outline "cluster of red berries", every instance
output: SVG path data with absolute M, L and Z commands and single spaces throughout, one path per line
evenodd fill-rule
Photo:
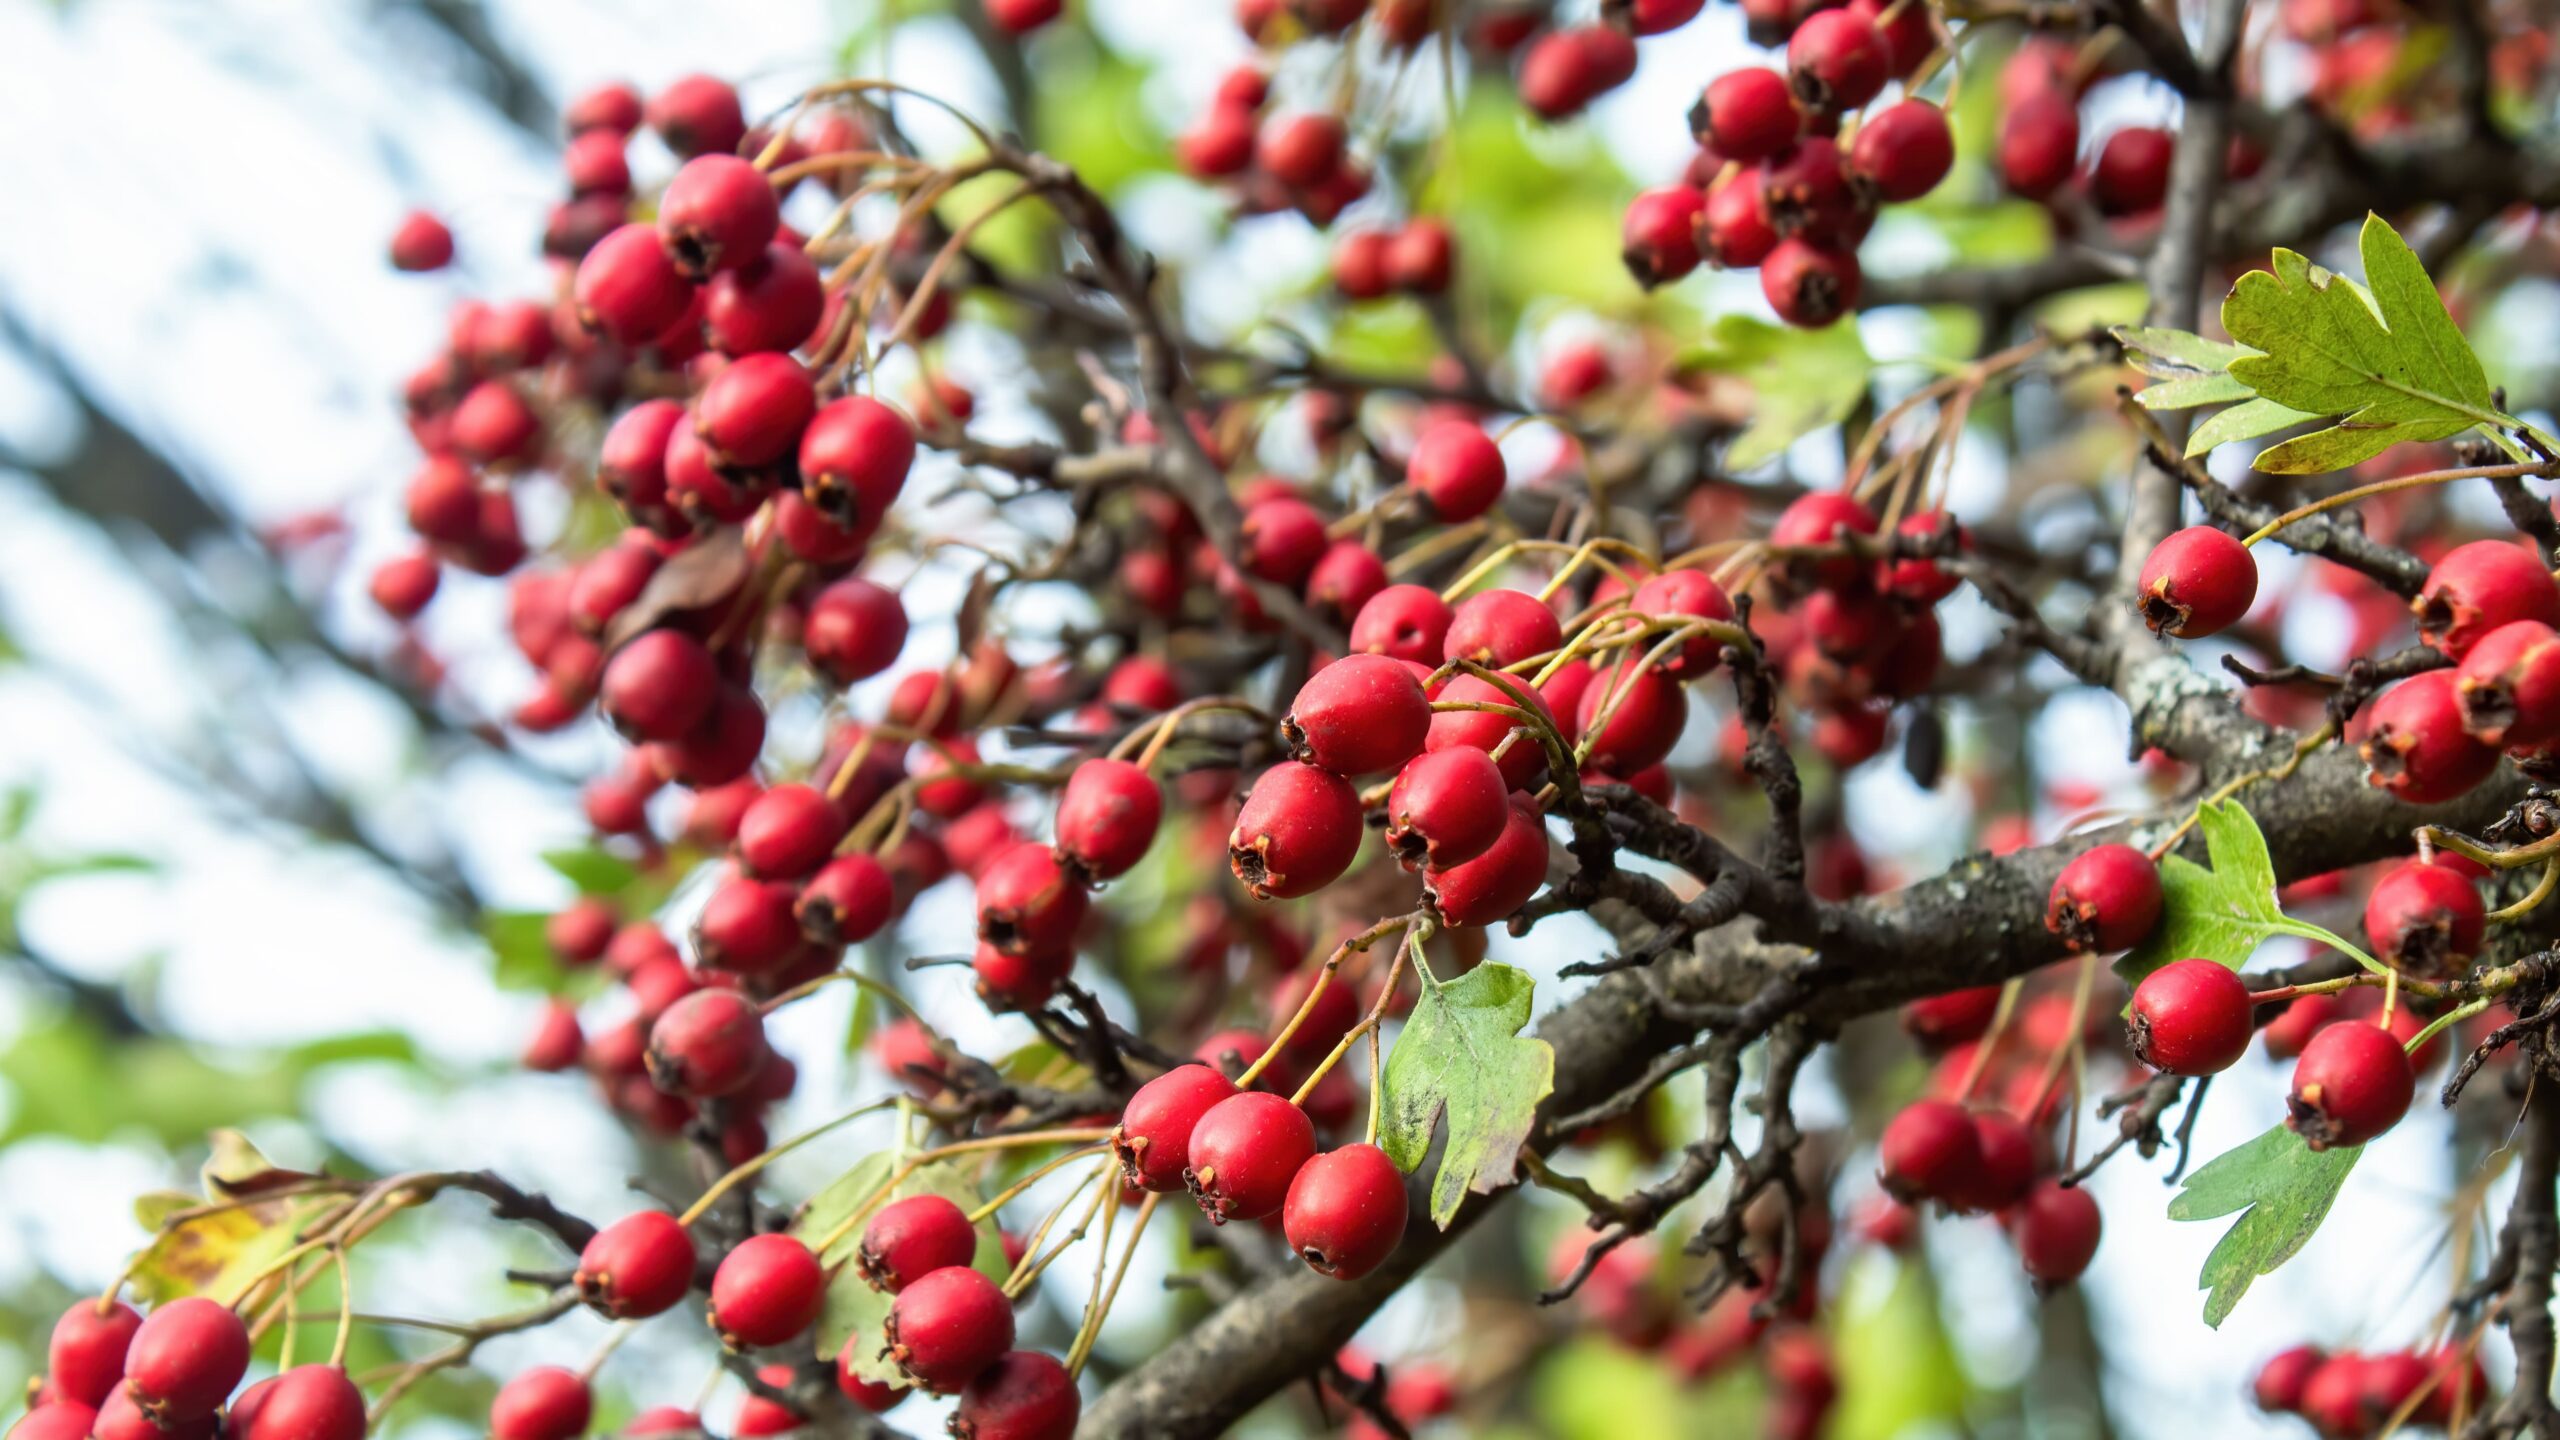
M 2066 42 L 2039 37 L 2024 44 L 2008 58 L 2001 75 L 2002 121 L 1996 144 L 1996 162 L 2005 185 L 2021 197 L 2051 203 L 2066 223 L 2070 212 L 2059 204 L 2068 195 L 2093 207 L 2099 216 L 2135 227 L 2149 222 L 2166 197 L 2176 138 L 2167 128 L 2129 125 L 2110 134 L 2084 169 L 2080 162 L 2082 131 L 2078 105 L 2099 73 Z M 2230 161 L 2235 179 L 2253 172 L 2262 158 L 2253 146 L 2235 145 Z
M 2304 1344 L 2272 1356 L 2261 1368 L 2252 1387 L 2256 1405 L 2267 1413 L 2294 1414 L 2309 1422 L 2325 1440 L 2370 1440 L 2395 1423 L 2439 1427 L 2480 1414 L 2489 1387 L 2475 1347 L 2447 1344 L 2430 1351 L 2401 1351 L 2367 1354 L 2350 1351 L 2332 1353 Z
M 252 1337 L 234 1310 L 213 1300 L 189 1296 L 158 1305 L 146 1317 L 118 1300 L 82 1299 L 58 1318 L 49 1341 L 46 1373 L 28 1413 L 9 1432 L 19 1440 L 274 1440 L 360 1440 L 367 1430 L 366 1399 L 339 1364 L 306 1363 L 237 1390 L 251 1360 Z
M 1794 17 L 1787 37 L 1787 69 L 1739 68 L 1710 82 L 1688 117 L 1699 148 L 1682 182 L 1646 191 L 1630 204 L 1623 223 L 1623 255 L 1630 272 L 1647 288 L 1679 279 L 1702 265 L 1759 270 L 1765 297 L 1783 320 L 1799 326 L 1825 326 L 1856 308 L 1862 278 L 1855 252 L 1881 204 L 1914 201 L 1933 190 L 1953 166 L 1953 138 L 1938 106 L 1912 96 L 1853 119 L 1895 79 L 1907 81 L 1935 48 L 1925 7 L 1862 0 Z

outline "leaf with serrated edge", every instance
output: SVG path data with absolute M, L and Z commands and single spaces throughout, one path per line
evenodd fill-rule
M 2298 411 L 2263 398 L 2254 398 L 2228 407 L 2201 421 L 2190 435 L 2185 448 L 2186 457 L 2192 458 L 2206 454 L 2223 444 L 2244 441 L 2317 420 L 2321 417 Z
M 856 1227 L 819 1257 L 829 1270 L 821 1312 L 814 1329 L 817 1356 L 834 1360 L 851 1339 L 865 1337 L 855 1350 L 854 1373 L 873 1382 L 903 1386 L 909 1383 L 885 1356 L 885 1322 L 893 1297 L 868 1285 L 853 1262 L 860 1245 L 861 1227 Z M 898 1162 L 883 1152 L 867 1157 L 805 1201 L 788 1232 L 811 1246 L 845 1220 L 887 1180 Z M 917 1167 L 882 1204 L 920 1194 L 940 1194 L 969 1212 L 983 1201 L 967 1171 L 955 1164 L 939 1162 Z M 993 1224 L 980 1223 L 972 1266 L 1000 1283 L 1011 1271 Z
M 2207 1325 L 2219 1328 L 2257 1277 L 2272 1273 L 2297 1253 L 2320 1227 L 2363 1147 L 2335 1147 L 2315 1153 L 2281 1123 L 2243 1145 L 2215 1158 L 2191 1174 L 2166 1211 L 2173 1221 L 2203 1221 L 2245 1211 L 2208 1256 L 2197 1283 L 2209 1291 L 2203 1314 Z
M 1519 1149 L 1529 1134 L 1537 1105 L 1552 1091 L 1554 1054 L 1547 1042 L 1518 1034 L 1530 1019 L 1534 981 L 1525 971 L 1490 961 L 1452 982 L 1426 985 L 1383 1070 L 1379 1144 L 1399 1168 L 1411 1174 L 1425 1160 L 1437 1122 L 1445 1112 L 1449 1131 L 1429 1198 L 1432 1219 L 1446 1230 L 1469 1190 L 1490 1194 L 1513 1182 Z
M 2127 351 L 2127 360 L 2144 373 L 2164 379 L 2226 372 L 2234 361 L 2258 353 L 2247 347 L 2212 340 L 2189 332 L 2158 327 L 2118 326 L 2110 332 Z
M 2340 944 L 2334 934 L 2285 914 L 2277 902 L 2274 868 L 2263 836 L 2253 818 L 2238 801 L 2225 800 L 2200 806 L 2198 827 L 2206 843 L 2210 869 L 2171 854 L 2159 863 L 2164 895 L 2162 918 L 2144 942 L 2115 963 L 2115 970 L 2130 986 L 2163 965 L 2185 958 L 2208 958 L 2237 971 L 2264 940 L 2281 934 Z
M 2165 380 L 2136 392 L 2135 400 L 2149 410 L 2180 410 L 2215 404 L 2228 404 L 2251 399 L 2253 392 L 2244 384 L 2226 373 L 2216 373 Z

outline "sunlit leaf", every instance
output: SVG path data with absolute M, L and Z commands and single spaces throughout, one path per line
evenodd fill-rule
M 2315 1152 L 2281 1123 L 2247 1143 L 2213 1159 L 2190 1175 L 2167 1209 L 2171 1220 L 2203 1221 L 2245 1211 L 2208 1256 L 2198 1283 L 2210 1292 L 2202 1315 L 2208 1325 L 2219 1328 L 2257 1277 L 2271 1273 L 2300 1251 L 2319 1227 L 2362 1152 L 2362 1147 L 2335 1147 Z

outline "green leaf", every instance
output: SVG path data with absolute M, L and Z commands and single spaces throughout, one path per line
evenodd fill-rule
M 575 885 L 582 895 L 612 896 L 621 893 L 638 879 L 638 870 L 628 862 L 597 847 L 587 846 L 543 852 L 541 859 L 554 870 Z
M 1731 375 L 1749 382 L 1755 389 L 1754 419 L 1727 449 L 1726 464 L 1732 470 L 1747 470 L 1774 458 L 1801 437 L 1844 420 L 1866 395 L 1872 363 L 1853 320 L 1810 331 L 1768 324 L 1745 316 L 1726 315 L 1714 322 L 1705 339 L 1679 357 L 1675 367 L 1683 372 Z
M 2251 1141 L 2214 1159 L 2190 1175 L 2166 1212 L 2173 1221 L 2201 1221 L 2245 1211 L 2207 1257 L 2198 1286 L 2210 1290 L 2203 1313 L 2206 1324 L 2219 1328 L 2256 1278 L 2271 1273 L 2298 1252 L 2319 1227 L 2360 1156 L 2363 1147 L 2337 1147 L 2315 1152 L 2281 1123 Z
M 2163 917 L 2145 941 L 2115 963 L 2114 970 L 2130 986 L 2160 967 L 2182 958 L 2201 957 L 2238 970 L 2265 939 L 2288 934 L 2352 949 L 2328 931 L 2285 915 L 2277 902 L 2275 874 L 2265 840 L 2252 816 L 2237 801 L 2225 800 L 2201 806 L 2198 825 L 2206 844 L 2210 869 L 2171 854 L 2160 863 L 2164 894 Z
M 2117 326 L 2110 332 L 2126 350 L 2128 362 L 2144 373 L 2163 380 L 2226 374 L 2234 361 L 2258 353 L 2250 348 L 2212 340 L 2184 331 L 2148 326 Z
M 2146 387 L 2135 395 L 2135 400 L 2146 408 L 2157 410 L 2179 410 L 2214 404 L 2227 404 L 2252 399 L 2252 393 L 2247 386 L 2226 372 L 2168 380 Z
M 503 989 L 559 994 L 570 988 L 571 976 L 551 951 L 546 934 L 547 916 L 539 912 L 491 911 L 481 916 L 481 931 L 494 956 L 493 979 Z
M 2399 443 L 2441 441 L 2480 424 L 2494 428 L 2502 421 L 2484 371 L 2412 249 L 2379 215 L 2369 215 L 2360 240 L 2369 291 L 2289 250 L 2275 250 L 2269 271 L 2251 271 L 2240 278 L 2221 308 L 2225 327 L 2235 339 L 2265 352 L 2232 361 L 2229 372 L 2260 396 L 2307 415 L 2334 419 L 2333 427 L 2271 448 L 2258 457 L 2255 468 L 2276 473 L 2306 473 L 2348 467 Z
M 1513 1182 L 1519 1147 L 1526 1141 L 1537 1105 L 1552 1091 L 1554 1055 L 1547 1042 L 1518 1034 L 1530 1018 L 1534 981 L 1525 971 L 1492 961 L 1445 985 L 1426 977 L 1419 1001 L 1384 1066 L 1380 1145 L 1401 1170 L 1414 1172 L 1426 1157 L 1437 1121 L 1445 1111 L 1449 1133 L 1430 1195 L 1430 1214 L 1446 1230 L 1469 1190 L 1490 1194 Z
M 2184 452 L 2190 458 L 2205 454 L 2222 444 L 2256 438 L 2321 418 L 2257 397 L 2228 407 L 2201 422 L 2190 435 Z
M 834 1359 L 855 1336 L 871 1337 L 857 1348 L 856 1373 L 877 1383 L 906 1384 L 885 1356 L 884 1325 L 892 1297 L 867 1284 L 853 1262 L 860 1243 L 861 1227 L 857 1226 L 819 1257 L 830 1269 L 821 1313 L 815 1328 L 816 1354 Z M 807 1200 L 788 1231 L 812 1247 L 846 1220 L 887 1181 L 899 1162 L 885 1152 L 867 1157 Z M 888 1199 L 902 1199 L 921 1194 L 939 1194 L 972 1211 L 983 1201 L 967 1171 L 954 1163 L 922 1165 L 898 1184 Z M 973 1266 L 1000 1283 L 1011 1271 L 993 1224 L 979 1224 Z

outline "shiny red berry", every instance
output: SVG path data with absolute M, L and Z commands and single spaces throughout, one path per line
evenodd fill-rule
M 584 325 L 626 345 L 643 345 L 655 339 L 682 318 L 695 298 L 694 286 L 667 255 L 653 226 L 634 222 L 618 228 L 596 243 L 578 264 L 572 290 L 575 311 Z
M 1292 496 L 1276 496 L 1253 503 L 1244 510 L 1240 539 L 1242 567 L 1250 574 L 1276 584 L 1294 587 L 1302 584 L 1329 544 L 1324 519 L 1312 506 Z
M 1699 188 L 1677 183 L 1640 192 L 1629 204 L 1622 221 L 1621 257 L 1630 275 L 1646 290 L 1681 279 L 1695 270 L 1701 259 L 1697 233 L 1706 211 L 1706 196 Z
M 2487 633 L 2465 654 L 2457 671 L 2455 693 L 2466 731 L 2489 746 L 2538 746 L 2560 737 L 2560 633 L 2538 620 L 2512 621 Z
M 585 1431 L 592 1414 L 592 1394 L 586 1382 L 570 1370 L 555 1366 L 540 1366 L 521 1372 L 501 1385 L 491 1407 L 489 1427 L 492 1440 L 571 1440 Z
M 364 1396 L 339 1365 L 314 1363 L 293 1367 L 250 1388 L 229 1408 L 227 1434 L 234 1440 L 362 1440 L 368 1426 Z
M 1953 138 L 1942 110 L 1923 100 L 1904 100 L 1865 118 L 1852 140 L 1846 164 L 1853 181 L 1870 188 L 1881 201 L 1895 203 L 1917 200 L 1936 188 L 1952 167 L 1954 152 Z
M 2134 990 L 2127 1018 L 2128 1039 L 2136 1061 L 2163 1073 L 2192 1076 L 2209 1075 L 2230 1067 L 2245 1054 L 2254 1035 L 2253 1010 L 2246 984 L 2228 967 L 2209 959 L 2193 958 L 2176 960 L 2144 977 Z
M 901 491 L 916 453 L 915 433 L 904 417 L 881 403 L 858 395 L 833 400 L 816 412 L 799 436 L 798 464 L 804 491 L 823 513 L 857 530 L 875 529 Z
M 1391 771 L 1421 751 L 1434 714 L 1418 680 L 1402 661 L 1379 655 L 1353 654 L 1317 670 L 1299 690 L 1279 728 L 1293 759 L 1348 777 Z
M 2252 1395 L 2259 1409 L 2269 1413 L 2290 1413 L 2300 1410 L 2305 1386 L 2313 1373 L 2326 1363 L 2327 1355 L 2316 1346 L 2299 1345 L 2278 1353 L 2261 1366 L 2253 1382 Z
M 767 879 L 796 879 L 812 873 L 829 858 L 851 823 L 844 809 L 820 790 L 802 783 L 776 785 L 753 800 L 740 818 L 736 841 L 742 866 L 749 873 Z
M 1010 1302 L 996 1283 L 968 1266 L 949 1266 L 919 1277 L 899 1291 L 884 1325 L 890 1355 L 902 1372 L 920 1387 L 945 1394 L 959 1391 L 995 1363 L 1013 1345 L 1015 1326 Z
M 784 1234 L 770 1233 L 749 1237 L 734 1248 L 718 1263 L 711 1289 L 710 1318 L 725 1345 L 737 1350 L 779 1344 L 805 1332 L 817 1317 L 824 1296 L 825 1276 L 818 1260 L 800 1240 Z
M 2155 632 L 2186 638 L 2203 638 L 2229 628 L 2244 616 L 2257 595 L 2258 575 L 2254 559 L 2237 539 L 2209 526 L 2192 526 L 2173 533 L 2156 545 L 2144 562 L 2138 581 L 2138 606 L 2145 621 Z
M 1637 56 L 1632 38 L 1609 26 L 1596 24 L 1553 30 L 1538 37 L 1523 56 L 1518 77 L 1518 91 L 1524 105 L 1544 119 L 1555 120 L 1580 112 L 1592 100 L 1633 76 Z
M 1785 152 L 1759 167 L 1760 205 L 1769 224 L 1783 237 L 1801 239 L 1825 252 L 1835 252 L 1849 257 L 1872 217 L 1872 207 L 1852 183 L 1841 152 L 1834 141 L 1822 136 L 1808 136 Z
M 2477 885 L 2469 876 L 2450 866 L 2411 859 L 2395 866 L 2375 883 L 2365 905 L 2364 924 L 2376 956 L 2405 973 L 2432 980 L 2457 974 L 2481 948 L 2485 931 L 2485 906 Z
M 1533 896 L 1545 878 L 1548 865 L 1548 838 L 1541 814 L 1527 795 L 1515 793 L 1509 797 L 1504 828 L 1493 844 L 1481 855 L 1448 867 L 1428 869 L 1424 875 L 1425 897 L 1444 922 L 1453 926 L 1491 925 L 1509 917 Z
M 9 1440 L 96 1440 L 102 1430 L 98 1408 L 68 1400 L 53 1399 L 34 1405 L 6 1432 Z
M 1306 577 L 1304 595 L 1311 609 L 1334 620 L 1347 621 L 1358 614 L 1370 600 L 1387 587 L 1389 577 L 1385 562 L 1368 545 L 1352 537 L 1332 542 Z
M 2287 1122 L 2313 1150 L 2360 1145 L 2392 1128 L 2407 1112 L 2415 1090 L 2414 1070 L 2400 1040 L 2390 1031 L 2365 1020 L 2345 1020 L 2320 1030 L 2305 1044 L 2293 1075 Z
M 1979 1158 L 1973 1169 L 1960 1175 L 1954 1193 L 1940 1197 L 1957 1211 L 1979 1214 L 2000 1211 L 2019 1201 L 2033 1182 L 2039 1157 L 2037 1139 L 2025 1124 L 2002 1110 L 1976 1110 L 1971 1116 Z
M 1470 596 L 1454 609 L 1443 643 L 1443 660 L 1469 659 L 1499 670 L 1562 647 L 1562 628 L 1552 609 L 1527 592 L 1499 587 Z
M 409 213 L 394 232 L 389 248 L 390 261 L 397 270 L 414 273 L 439 270 L 450 264 L 454 255 L 454 239 L 448 227 L 432 213 L 421 210 Z
M 2146 853 L 2127 844 L 2113 843 L 2090 848 L 2065 865 L 2049 893 L 2045 928 L 2062 937 L 2067 949 L 2105 953 L 2128 949 L 2146 939 L 2160 917 L 2164 900 L 2157 866 Z
M 598 1230 L 581 1252 L 574 1282 L 583 1300 L 602 1314 L 614 1319 L 639 1319 L 663 1313 L 681 1302 L 692 1286 L 696 1264 L 695 1248 L 684 1228 L 665 1212 L 644 1210 L 628 1215 Z
M 2008 110 L 2002 119 L 1997 145 L 1997 161 L 2004 182 L 2011 191 L 2030 199 L 2043 199 L 2059 189 L 2070 177 L 2076 163 L 2079 139 L 2079 119 L 2076 103 L 2068 94 L 2041 90 Z
M 894 882 L 879 861 L 866 853 L 836 856 L 809 879 L 794 902 L 793 913 L 802 934 L 815 944 L 832 947 L 859 944 L 877 934 L 888 920 L 895 903 Z
M 946 1267 L 969 1265 L 976 1249 L 977 1231 L 958 1204 L 941 1195 L 921 1194 L 894 1201 L 873 1215 L 862 1232 L 857 1262 L 863 1278 L 877 1289 L 895 1294 L 927 1274 Z
M 704 338 L 714 349 L 733 357 L 762 352 L 791 350 L 810 342 L 825 313 L 826 294 L 819 270 L 798 244 L 782 238 L 766 246 L 762 255 L 744 265 L 722 270 L 711 278 L 703 293 Z
M 2090 197 L 2103 216 L 2130 216 L 2156 209 L 2165 198 L 2176 141 L 2170 131 L 2155 127 L 2128 127 L 2110 135 L 2100 150 L 2090 176 Z
M 1395 288 L 1410 295 L 1436 295 L 1447 291 L 1452 278 L 1455 260 L 1455 239 L 1447 223 L 1426 215 L 1410 220 L 1391 237 L 1383 256 L 1386 275 Z M 1460 519 L 1465 517 L 1444 514 L 1444 518 Z
M 1756 176 L 1746 172 L 1713 182 L 1705 192 L 1703 209 L 1696 227 L 1696 240 L 1702 258 L 1726 269 L 1745 269 L 1759 266 L 1776 246 L 1779 238 L 1763 211 Z
M 674 81 L 650 100 L 645 111 L 646 121 L 678 156 L 733 153 L 745 137 L 746 129 L 738 95 L 730 84 L 708 75 L 691 74 Z
M 1874 513 L 1851 495 L 1835 491 L 1811 491 L 1790 502 L 1777 518 L 1767 540 L 1771 546 L 1785 551 L 1843 548 L 1849 537 L 1874 536 L 1879 525 Z M 1867 567 L 1855 554 L 1785 558 L 1784 563 L 1790 580 L 1800 588 L 1842 589 L 1858 585 Z
M 1862 276 L 1855 254 L 1818 245 L 1796 236 L 1780 240 L 1761 263 L 1762 293 L 1783 322 L 1803 329 L 1828 326 L 1856 308 Z
M 1754 67 L 1731 70 L 1711 81 L 1690 113 L 1690 126 L 1700 142 L 1718 155 L 1747 164 L 1776 156 L 1796 141 L 1804 122 L 1786 78 L 1774 70 Z
M 694 938 L 697 956 L 704 967 L 742 974 L 765 974 L 792 959 L 801 941 L 800 923 L 794 912 L 795 892 L 789 884 L 732 874 L 714 887 L 695 923 Z
M 2435 564 L 2412 607 L 2422 640 L 2458 661 L 2493 630 L 2519 620 L 2533 620 L 2560 629 L 2560 590 L 2533 551 L 2519 542 L 2485 539 L 2456 547 Z
M 1787 52 L 1790 81 L 1796 95 L 1813 111 L 1836 113 L 1861 107 L 1878 94 L 1890 76 L 1892 59 L 1880 34 L 1866 18 L 1845 9 L 1819 11 L 1800 23 L 1789 42 Z
M 662 1089 L 698 1100 L 735 1094 L 754 1080 L 771 1055 L 757 1004 L 732 989 L 702 989 L 685 995 L 667 1005 L 651 1027 L 646 1058 L 650 1075 Z
M 1455 524 L 1476 518 L 1492 508 L 1502 493 L 1508 475 L 1502 453 L 1480 426 L 1469 420 L 1447 419 L 1431 423 L 1417 440 L 1407 470 L 1407 482 L 1430 504 L 1433 514 L 1443 521 Z
M 167 1426 L 210 1416 L 228 1397 L 246 1371 L 251 1349 L 246 1327 L 231 1309 L 212 1300 L 190 1295 L 156 1307 L 137 1327 L 124 1360 L 124 1379 L 134 1402 L 153 1420 Z
M 1356 652 L 1381 654 L 1436 667 L 1445 658 L 1444 643 L 1452 618 L 1451 608 L 1430 587 L 1397 583 L 1378 592 L 1356 613 L 1349 631 L 1349 647 Z
M 1315 1152 L 1314 1130 L 1304 1111 L 1280 1094 L 1249 1090 L 1227 1098 L 1203 1113 L 1190 1134 L 1185 1179 L 1204 1214 L 1216 1225 L 1239 1219 L 1258 1219 L 1282 1209 L 1292 1179 Z
M 1263 772 L 1244 801 L 1228 841 L 1231 870 L 1258 899 L 1286 899 L 1311 894 L 1338 878 L 1355 859 L 1364 827 L 1358 793 L 1348 781 L 1328 771 L 1298 762 L 1283 762 Z
M 1535 734 L 1498 710 L 1442 709 L 1435 712 L 1425 743 L 1426 753 L 1461 747 L 1489 752 L 1502 748 L 1506 738 L 1519 731 L 1497 762 L 1506 786 L 1522 790 L 1547 767 L 1547 753 Z M 1496 705 L 1515 710 L 1521 707 L 1517 696 L 1500 686 L 1472 675 L 1458 675 L 1441 690 L 1436 703 L 1443 705 Z M 1522 683 L 1517 686 L 1542 714 L 1548 712 L 1543 694 Z
M 1342 163 L 1346 132 L 1341 121 L 1328 114 L 1300 113 L 1275 118 L 1263 126 L 1254 151 L 1261 168 L 1283 184 L 1301 189 L 1315 186 L 1332 176 Z
M 1660 668 L 1644 666 L 1632 656 L 1599 673 L 1580 698 L 1576 720 L 1590 764 L 1614 774 L 1633 774 L 1664 759 L 1677 744 L 1688 715 L 1687 696 L 1679 681 Z
M 1448 869 L 1484 855 L 1502 836 L 1510 816 L 1509 791 L 1500 770 L 1484 751 L 1460 745 L 1426 753 L 1406 763 L 1388 794 L 1386 844 L 1406 869 Z
M 143 1320 L 138 1311 L 119 1301 L 110 1301 L 102 1312 L 96 1299 L 84 1297 L 61 1314 L 51 1331 L 47 1351 L 47 1379 L 50 1398 L 94 1409 L 103 1403 L 124 1375 L 127 1352 Z
M 1049 847 L 1026 840 L 996 859 L 978 880 L 979 937 L 995 949 L 1011 954 L 1055 957 L 1072 951 L 1076 932 L 1089 909 L 1089 892 L 1064 868 Z
M 682 631 L 662 629 L 645 632 L 615 651 L 604 667 L 600 696 L 606 716 L 626 735 L 636 740 L 676 740 L 691 732 L 706 716 L 718 686 L 717 664 L 700 640 Z
M 1162 790 L 1148 773 L 1128 761 L 1096 757 L 1079 763 L 1062 792 L 1056 815 L 1056 849 L 1089 878 L 1105 881 L 1125 873 L 1147 854 L 1157 832 L 1163 812 Z
M 1061 1362 L 1044 1352 L 1012 1350 L 998 1357 L 964 1388 L 948 1429 L 955 1440 L 1071 1440 L 1080 1414 L 1080 1398 L 1075 1381 Z
M 2359 749 L 2368 767 L 2368 782 L 2411 804 L 2433 804 L 2457 798 L 2485 780 L 2495 769 L 2500 754 L 2464 729 L 2455 671 L 2436 669 L 2406 679 L 2380 695 L 2368 710 L 2369 730 Z
M 1906 1107 L 1886 1125 L 1879 1142 L 1881 1184 L 1896 1198 L 1908 1202 L 1959 1195 L 1981 1161 L 1979 1135 L 1971 1117 L 1962 1107 L 1945 1101 L 1923 1100 Z
M 2048 1288 L 2070 1283 L 2086 1270 L 2101 1240 L 2102 1220 L 2096 1201 L 2081 1187 L 2065 1187 L 2051 1179 L 2037 1181 L 2007 1219 L 2024 1270 L 2039 1287 Z
M 1201 1064 L 1179 1066 L 1139 1088 L 1127 1103 L 1109 1139 L 1127 1183 L 1162 1194 L 1183 1189 L 1189 1161 L 1189 1139 L 1201 1115 L 1238 1092 L 1233 1082 L 1213 1067 Z
M 1283 1230 L 1291 1249 L 1315 1272 L 1340 1280 L 1358 1279 L 1376 1269 L 1397 1248 L 1409 1215 L 1403 1174 L 1378 1146 L 1359 1142 L 1308 1159 L 1290 1183 L 1282 1211 Z

